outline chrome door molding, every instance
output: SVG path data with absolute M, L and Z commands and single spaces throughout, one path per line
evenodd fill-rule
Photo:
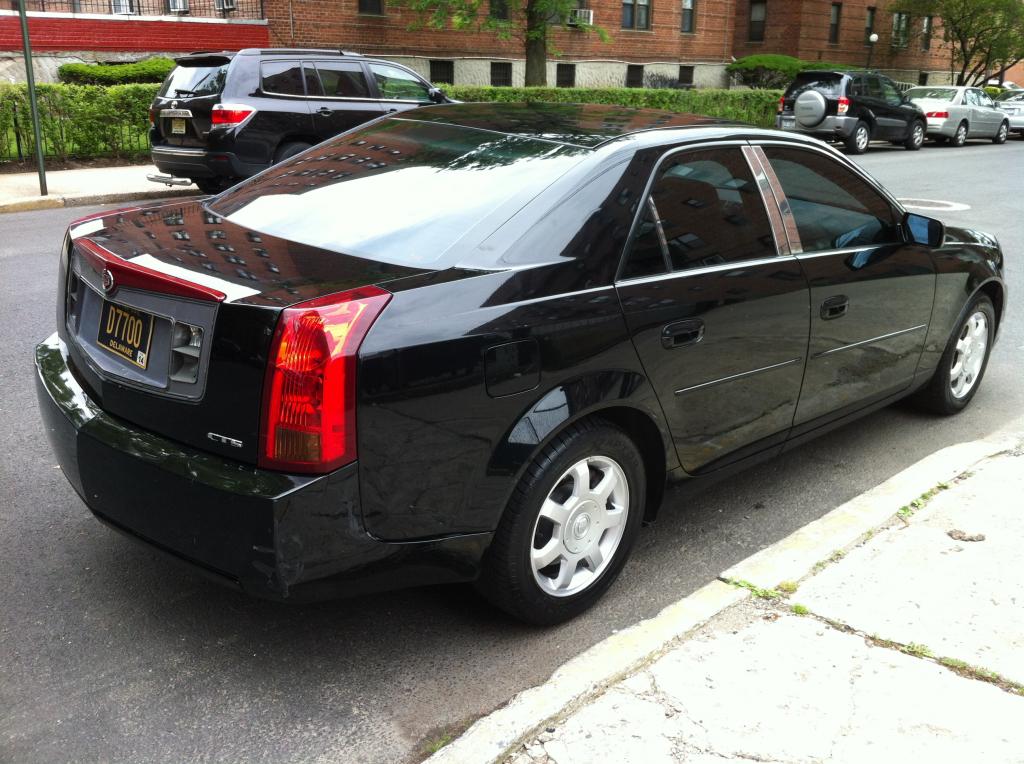
M 875 337 L 829 349 L 829 350 L 818 352 L 811 356 L 811 361 L 820 358 L 851 349 L 868 345 L 906 334 L 922 330 L 927 328 L 929 324 L 922 324 L 916 326 L 900 330 Z
M 801 363 L 804 358 L 798 357 L 789 360 L 716 379 L 696 384 L 675 391 L 676 396 L 692 391 L 727 382 L 786 367 Z

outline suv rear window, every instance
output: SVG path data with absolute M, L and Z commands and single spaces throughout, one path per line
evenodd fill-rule
M 217 95 L 222 92 L 226 80 L 229 62 L 225 61 L 215 63 L 203 62 L 179 64 L 168 76 L 158 95 L 173 97 L 184 97 Z
M 814 90 L 827 97 L 838 97 L 842 95 L 842 87 L 843 75 L 817 72 L 807 72 L 798 74 L 785 93 L 786 98 L 795 97 L 808 90 Z
M 456 263 L 444 261 L 447 251 L 485 219 L 488 233 L 509 219 L 529 201 L 591 152 L 582 148 L 443 124 L 392 119 L 334 138 L 239 185 L 213 200 L 208 209 L 236 223 L 262 233 L 338 252 L 399 265 L 445 268 Z

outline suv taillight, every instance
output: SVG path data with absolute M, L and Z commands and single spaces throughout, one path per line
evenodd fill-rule
M 777 113 L 782 113 L 784 110 L 784 105 L 785 97 L 781 95 L 778 102 Z
M 282 311 L 272 343 L 264 386 L 259 467 L 307 473 L 327 473 L 356 459 L 356 433 L 355 410 L 357 352 L 364 337 L 392 296 L 378 287 L 369 286 L 308 301 Z
M 238 125 L 256 110 L 249 106 L 234 104 L 217 104 L 213 106 L 211 120 L 212 126 L 231 126 Z
M 843 96 L 838 99 L 837 115 L 844 115 L 849 111 L 850 102 L 848 98 Z
M 151 127 L 155 126 L 156 120 L 156 107 L 151 106 L 149 110 L 149 123 Z

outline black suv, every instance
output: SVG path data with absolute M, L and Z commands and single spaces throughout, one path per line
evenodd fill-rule
M 842 142 L 849 153 L 863 154 L 871 140 L 884 140 L 903 145 L 909 150 L 919 150 L 926 136 L 926 120 L 923 111 L 903 96 L 892 80 L 876 72 L 866 71 L 830 71 L 806 71 L 799 73 L 780 99 L 776 124 L 780 129 L 811 134 L 823 139 Z
M 177 66 L 168 76 L 150 108 L 150 138 L 153 163 L 167 176 L 152 175 L 149 179 L 166 183 L 187 177 L 206 193 L 215 193 L 317 143 L 384 114 L 428 104 L 449 102 L 444 93 L 409 69 L 389 61 L 364 57 L 360 54 L 334 50 L 246 49 L 236 52 L 200 52 L 176 59 Z

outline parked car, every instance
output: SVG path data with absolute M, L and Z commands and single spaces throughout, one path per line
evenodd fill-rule
M 894 82 L 883 75 L 872 72 L 821 71 L 805 71 L 798 74 L 779 101 L 776 126 L 784 130 L 805 133 L 823 139 L 842 143 L 850 154 L 864 154 L 871 140 L 884 140 L 902 144 L 909 150 L 918 150 L 924 141 L 926 126 L 924 113 L 901 94 Z
M 993 87 L 998 87 L 1011 90 L 1020 90 L 1022 89 L 1021 85 L 1009 80 L 1005 80 L 1001 82 L 996 78 L 991 78 L 986 82 L 986 86 Z
M 1008 90 L 1000 94 L 995 100 L 996 107 L 1007 115 L 1009 122 L 1009 126 L 1010 132 L 1019 134 L 1024 136 L 1024 90 L 1018 90 L 1012 91 Z
M 56 332 L 35 348 L 39 403 L 58 463 L 85 503 L 103 521 L 256 596 L 294 600 L 441 582 L 474 581 L 495 604 L 527 621 L 544 624 L 569 619 L 594 603 L 622 570 L 644 519 L 656 517 L 667 478 L 696 489 L 908 395 L 940 415 L 961 412 L 977 392 L 1006 307 L 1002 251 L 993 236 L 912 214 L 854 163 L 814 139 L 691 116 L 594 104 L 467 104 L 424 108 L 374 122 L 321 144 L 209 200 L 178 200 L 101 214 L 73 224 L 60 255 Z
M 924 86 L 909 89 L 905 95 L 926 113 L 928 135 L 939 142 L 947 142 L 956 147 L 962 146 L 970 138 L 981 138 L 990 139 L 997 144 L 1005 143 L 1010 126 L 1006 113 L 997 108 L 995 103 L 989 95 L 979 88 L 956 86 Z
M 427 104 L 448 102 L 443 92 L 406 67 L 388 61 L 335 50 L 247 49 L 236 52 L 202 52 L 179 57 L 150 107 L 151 157 L 163 176 L 151 176 L 151 180 L 167 183 L 177 178 L 186 178 L 206 193 L 216 193 L 326 139 L 387 113 L 399 112 Z

